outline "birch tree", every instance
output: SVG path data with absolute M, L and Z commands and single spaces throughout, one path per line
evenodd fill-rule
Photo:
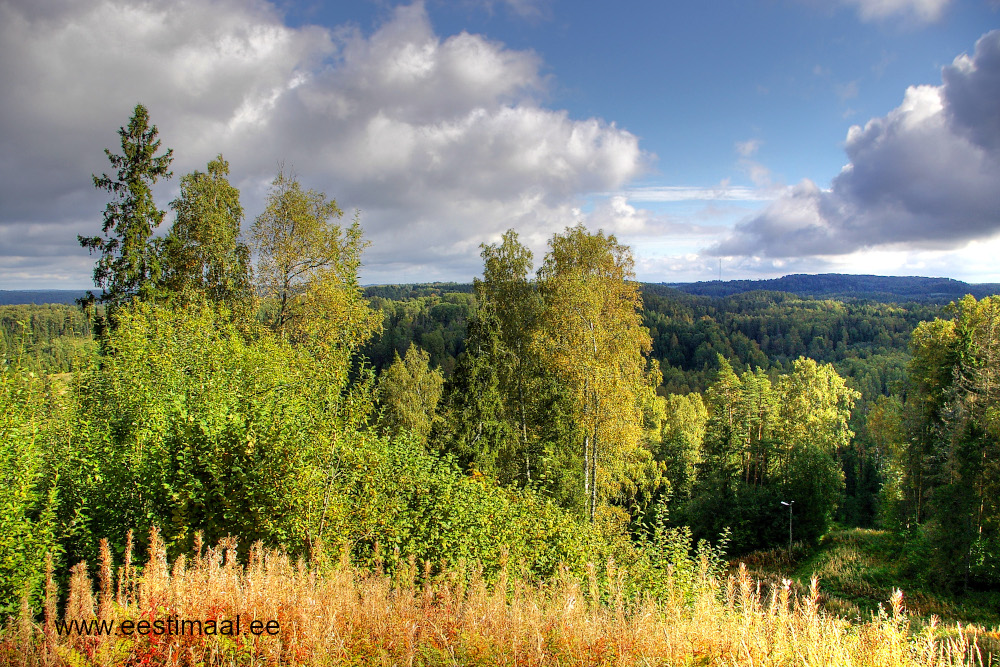
M 498 374 L 498 385 L 503 397 L 504 420 L 513 425 L 516 438 L 515 455 L 518 461 L 516 474 L 512 475 L 527 484 L 531 484 L 533 471 L 538 465 L 533 425 L 536 413 L 535 399 L 539 397 L 540 368 L 532 342 L 541 312 L 541 303 L 537 288 L 531 281 L 532 252 L 520 243 L 516 231 L 508 230 L 503 236 L 501 244 L 481 245 L 484 263 L 483 280 L 475 280 L 475 289 L 480 308 L 484 314 L 483 321 L 495 325 L 497 344 L 491 348 L 493 364 Z
M 641 394 L 649 389 L 646 358 L 651 349 L 651 339 L 640 318 L 642 304 L 638 285 L 634 280 L 634 264 L 630 248 L 618 242 L 615 236 L 589 232 L 581 224 L 551 238 L 549 251 L 537 276 L 544 305 L 538 341 L 548 363 L 565 382 L 573 407 L 573 417 L 582 435 L 579 447 L 587 516 L 593 520 L 600 504 L 614 497 L 642 474 L 637 471 L 652 461 L 649 452 L 641 447 L 643 428 Z
M 334 223 L 344 215 L 336 202 L 321 192 L 303 189 L 298 179 L 280 170 L 273 182 L 264 212 L 258 216 L 252 230 L 252 238 L 258 258 L 256 274 L 262 296 L 270 302 L 269 323 L 274 330 L 293 343 L 309 343 L 320 348 L 336 347 L 355 350 L 382 326 L 381 314 L 373 312 L 363 297 L 358 280 L 362 252 L 366 245 L 357 218 L 347 227 Z

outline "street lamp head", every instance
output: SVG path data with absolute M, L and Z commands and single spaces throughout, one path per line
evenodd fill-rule
M 787 506 L 791 505 L 790 504 L 789 502 L 781 501 L 781 504 Z

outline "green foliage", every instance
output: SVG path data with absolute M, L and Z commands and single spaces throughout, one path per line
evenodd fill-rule
M 664 418 L 662 422 L 659 447 L 655 450 L 658 459 L 666 464 L 666 474 L 674 498 L 690 498 L 701 457 L 708 416 L 707 409 L 699 393 L 684 395 L 670 394 L 664 400 Z
M 47 401 L 42 383 L 33 373 L 5 364 L 0 368 L 0 614 L 14 614 L 24 594 L 37 602 L 43 580 L 46 555 L 55 555 L 55 540 L 57 529 L 55 520 L 56 498 L 50 466 L 53 456 Z
M 379 375 L 378 386 L 378 398 L 381 409 L 379 424 L 388 436 L 396 437 L 405 432 L 411 432 L 418 441 L 425 443 L 435 421 L 435 412 L 442 393 L 444 380 L 439 370 L 429 368 L 429 354 L 412 344 L 403 360 L 397 355 L 394 363 Z
M 901 528 L 899 520 L 903 514 L 902 505 L 904 498 L 904 469 L 907 441 L 903 418 L 903 404 L 898 396 L 881 397 L 870 406 L 865 418 L 861 432 L 853 443 L 853 449 L 859 452 L 858 461 L 872 460 L 879 485 L 875 494 L 877 505 L 872 508 L 872 513 L 883 528 Z M 845 465 L 845 474 L 850 472 Z
M 463 469 L 476 471 L 506 484 L 514 483 L 514 479 L 504 473 L 517 469 L 515 444 L 518 440 L 515 431 L 515 425 L 506 419 L 506 410 L 500 385 L 501 380 L 496 366 L 490 361 L 497 356 L 498 340 L 495 323 L 491 322 L 492 311 L 486 310 L 478 313 L 468 324 L 470 347 L 459 357 L 457 367 L 446 385 L 441 410 L 441 420 L 434 440 L 441 449 L 457 457 Z
M 490 572 L 495 572 L 505 560 L 538 575 L 554 574 L 561 562 L 579 572 L 593 547 L 594 535 L 558 507 L 528 490 L 506 490 L 482 474 L 462 475 L 451 458 L 440 459 L 425 452 L 418 440 L 402 437 L 391 440 L 366 438 L 355 448 L 343 451 L 337 497 L 336 524 L 331 527 L 359 563 L 395 568 L 411 558 L 432 563 L 436 567 L 479 561 Z
M 363 352 L 375 369 L 381 371 L 392 363 L 396 354 L 403 355 L 412 343 L 429 353 L 431 366 L 440 367 L 444 376 L 448 377 L 453 373 L 459 356 L 466 347 L 466 329 L 476 307 L 475 295 L 460 290 L 467 287 L 471 293 L 472 286 L 447 284 L 439 286 L 433 284 L 425 287 L 397 286 L 367 287 L 363 290 L 374 308 L 383 314 L 383 330 L 364 347 Z
M 465 466 L 492 476 L 505 485 L 530 487 L 558 500 L 563 507 L 583 508 L 570 472 L 580 466 L 572 442 L 574 428 L 568 416 L 571 409 L 564 382 L 546 362 L 538 346 L 543 305 L 537 283 L 531 280 L 532 253 L 519 242 L 517 234 L 510 229 L 499 244 L 482 245 L 483 279 L 474 282 L 478 310 L 468 325 L 467 347 L 448 386 L 443 425 L 438 439 L 441 449 L 457 454 Z
M 845 302 L 874 301 L 890 304 L 897 303 L 919 303 L 942 304 L 971 293 L 981 297 L 996 293 L 1000 284 L 971 284 L 948 278 L 935 278 L 911 276 L 890 276 L 839 274 L 791 274 L 780 278 L 765 280 L 731 280 L 676 284 L 677 289 L 689 294 L 722 297 L 763 291 L 783 292 L 814 299 L 833 299 Z
M 489 339 L 472 341 L 477 350 L 487 352 L 482 361 L 490 365 L 496 375 L 501 411 L 498 417 L 507 424 L 513 439 L 509 444 L 509 452 L 500 471 L 501 477 L 527 486 L 545 474 L 545 447 L 540 440 L 539 421 L 545 418 L 541 408 L 543 404 L 546 368 L 535 344 L 542 318 L 543 304 L 538 287 L 531 279 L 532 253 L 520 243 L 516 232 L 508 229 L 499 245 L 483 245 L 481 255 L 484 262 L 483 279 L 474 281 L 480 310 L 478 316 L 481 320 L 480 335 Z
M 175 310 L 143 303 L 119 312 L 116 327 L 105 343 L 106 355 L 100 368 L 82 375 L 76 388 L 78 404 L 73 447 L 73 474 L 62 481 L 82 530 L 74 544 L 80 556 L 100 536 L 119 544 L 130 528 L 143 536 L 150 526 L 159 526 L 172 552 L 190 549 L 193 532 L 201 529 L 210 543 L 231 534 L 240 536 L 245 547 L 258 539 L 296 551 L 323 535 L 334 466 L 340 449 L 349 446 L 371 408 L 370 382 L 348 386 L 349 356 L 316 358 L 265 332 L 249 340 L 225 313 L 207 304 Z
M 304 191 L 297 178 L 279 171 L 271 186 L 265 211 L 256 218 L 252 231 L 252 238 L 258 259 L 256 275 L 262 296 L 269 302 L 263 317 L 272 329 L 294 343 L 321 348 L 331 347 L 356 350 L 381 328 L 381 318 L 368 307 L 357 280 L 365 244 L 357 217 L 347 228 L 331 222 L 344 216 L 337 204 L 323 193 L 312 190 Z
M 985 586 L 995 586 L 1000 580 L 1000 536 L 994 535 L 979 535 L 974 541 L 970 548 L 970 579 L 975 583 L 980 583 Z
M 72 557 L 93 556 L 83 546 L 105 535 L 120 548 L 123 535 L 132 527 L 140 534 L 158 524 L 171 553 L 190 549 L 194 531 L 202 530 L 208 542 L 236 534 L 245 547 L 257 539 L 301 553 L 315 540 L 348 547 L 360 562 L 394 567 L 411 556 L 438 564 L 478 561 L 495 570 L 505 556 L 539 574 L 551 573 L 560 562 L 582 564 L 590 544 L 587 532 L 558 507 L 533 493 L 506 490 L 480 475 L 462 476 L 453 463 L 428 454 L 411 434 L 384 440 L 363 429 L 372 409 L 373 381 L 350 382 L 347 353 L 336 366 L 330 356 L 319 359 L 267 332 L 249 340 L 221 313 L 207 304 L 178 311 L 146 303 L 119 310 L 119 323 L 108 339 L 102 367 L 81 378 L 71 470 L 62 487 L 68 500 L 66 523 L 83 524 L 71 544 Z
M 843 302 L 805 298 L 774 292 L 755 292 L 718 298 L 692 296 L 655 285 L 643 285 L 644 308 L 643 323 L 649 328 L 653 341 L 653 357 L 662 361 L 665 389 L 672 394 L 706 390 L 718 368 L 717 354 L 729 359 L 739 373 L 754 367 L 788 371 L 796 357 L 807 356 L 823 363 L 835 363 L 842 375 L 858 379 L 855 387 L 863 392 L 866 400 L 888 393 L 902 380 L 909 334 L 917 324 L 940 313 L 939 306 L 914 304 L 903 305 L 863 302 Z
M 589 233 L 581 224 L 553 237 L 538 278 L 543 305 L 537 339 L 543 362 L 563 382 L 572 406 L 573 420 L 583 436 L 574 446 L 581 460 L 588 515 L 593 521 L 599 505 L 633 496 L 642 482 L 658 483 L 650 451 L 642 447 L 643 397 L 659 382 L 657 374 L 647 374 L 646 357 L 650 349 L 650 334 L 641 324 L 642 301 L 637 283 L 633 282 L 633 260 L 630 248 L 619 243 L 615 237 Z
M 94 359 L 97 349 L 94 341 L 91 320 L 77 306 L 49 304 L 45 305 L 30 305 L 0 306 L 0 358 L 21 368 L 39 373 L 63 373 L 84 368 Z
M 474 282 L 478 309 L 469 321 L 467 345 L 448 384 L 439 429 L 434 438 L 439 449 L 456 455 L 465 469 L 484 474 L 506 486 L 529 487 L 582 517 L 590 504 L 578 472 L 583 462 L 577 445 L 581 433 L 565 381 L 548 362 L 538 344 L 542 324 L 543 304 L 537 283 L 531 280 L 531 252 L 521 245 L 515 232 L 507 231 L 500 244 L 481 246 L 484 263 L 483 279 Z
M 181 195 L 170 204 L 177 217 L 164 243 L 166 264 L 163 282 L 167 290 L 174 293 L 194 291 L 213 301 L 244 312 L 244 316 L 249 315 L 255 301 L 251 284 L 249 248 L 240 241 L 240 228 L 244 215 L 239 191 L 228 182 L 229 164 L 221 155 L 208 163 L 206 172 L 195 171 L 181 178 Z
M 775 386 L 760 370 L 738 377 L 724 358 L 717 379 L 706 394 L 708 413 L 701 455 L 689 500 L 680 497 L 677 517 L 691 525 L 696 535 L 711 536 L 731 527 L 734 550 L 741 552 L 779 543 L 787 533 L 788 518 L 781 501 L 794 503 L 794 534 L 799 540 L 816 541 L 830 526 L 843 486 L 843 473 L 836 453 L 850 442 L 849 417 L 857 392 L 850 389 L 831 366 L 804 359 L 796 360 L 793 372 L 780 377 Z
M 108 192 L 112 197 L 105 210 L 102 231 L 105 236 L 77 237 L 81 246 L 101 255 L 94 269 L 94 283 L 103 290 L 100 300 L 113 310 L 126 303 L 136 296 L 150 297 L 162 271 L 157 245 L 152 240 L 153 231 L 162 222 L 165 212 L 157 208 L 153 200 L 151 186 L 161 178 L 169 178 L 172 149 L 156 156 L 161 144 L 156 126 L 150 126 L 148 111 L 143 105 L 137 104 L 127 127 L 120 127 L 122 155 L 114 154 L 106 148 L 105 153 L 117 173 L 114 178 L 106 174 L 92 177 L 95 187 Z
M 927 531 L 934 549 L 933 559 L 942 582 L 953 587 L 998 586 L 997 564 L 990 551 L 1000 531 L 1000 369 L 1000 298 L 988 297 L 978 301 L 969 295 L 949 308 L 955 319 L 922 323 L 914 332 L 912 343 L 913 357 L 910 366 L 909 418 L 905 424 L 909 443 L 900 463 L 903 473 L 904 499 L 898 506 L 904 517 L 927 522 Z
M 788 564 L 785 549 L 750 554 L 745 558 L 752 577 L 764 580 L 786 577 L 794 581 L 794 586 L 807 588 L 812 577 L 818 577 L 823 594 L 821 603 L 829 612 L 850 618 L 876 613 L 895 589 L 902 589 L 907 612 L 925 622 L 933 615 L 967 624 L 976 623 L 992 627 L 1000 622 L 1000 592 L 974 591 L 956 595 L 941 590 L 939 577 L 931 567 L 931 547 L 923 530 L 914 527 L 904 532 L 866 529 L 833 529 L 812 547 L 796 546 L 796 563 Z
M 681 595 L 687 603 L 691 603 L 715 580 L 721 579 L 727 570 L 726 551 L 730 538 L 728 529 L 724 529 L 714 545 L 703 538 L 695 545 L 691 529 L 687 526 L 672 527 L 668 522 L 668 505 L 664 497 L 654 505 L 653 521 L 640 534 L 639 548 L 642 561 L 639 578 L 642 589 L 657 598 Z

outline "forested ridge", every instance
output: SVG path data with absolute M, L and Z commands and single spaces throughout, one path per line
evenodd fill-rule
M 1000 292 L 1000 285 L 994 283 L 974 284 L 947 278 L 936 278 L 913 276 L 892 276 L 829 274 L 808 275 L 802 274 L 791 274 L 776 279 L 754 280 L 705 281 L 692 283 L 677 283 L 669 285 L 690 294 L 714 296 L 728 296 L 749 291 L 779 291 L 816 298 L 859 299 L 893 302 L 918 302 L 944 304 L 970 294 L 980 299 Z
M 207 661 L 299 663 L 326 644 L 299 631 L 312 623 L 286 589 L 331 586 L 302 596 L 369 596 L 407 608 L 423 586 L 422 613 L 469 604 L 508 605 L 574 607 L 578 595 L 606 623 L 693 619 L 720 628 L 755 615 L 788 629 L 752 640 L 792 642 L 802 627 L 853 627 L 834 616 L 818 616 L 818 590 L 795 602 L 786 581 L 765 604 L 745 571 L 725 585 L 726 558 L 815 545 L 839 522 L 888 530 L 907 552 L 925 554 L 913 570 L 944 595 L 1000 589 L 1000 298 L 969 296 L 947 306 L 811 299 L 773 291 L 707 298 L 635 281 L 632 251 L 614 236 L 577 225 L 551 236 L 544 257 L 536 258 L 512 229 L 481 249 L 482 275 L 472 286 L 441 284 L 363 288 L 357 279 L 366 243 L 359 213 L 348 221 L 335 200 L 279 168 L 261 211 L 249 222 L 222 155 L 182 178 L 166 233 L 153 234 L 167 216 L 152 198 L 152 184 L 170 177 L 171 154 L 140 104 L 120 133 L 122 153 L 106 151 L 113 173 L 92 178 L 109 199 L 100 233 L 78 240 L 95 255 L 95 293 L 70 306 L 5 306 L 0 405 L 0 610 L 17 616 L 0 635 L 0 658 L 42 664 L 52 660 L 128 663 L 167 664 L 182 649 Z M 55 637 L 51 619 L 238 613 L 243 595 L 269 577 L 281 602 L 267 610 L 284 624 L 281 647 L 186 643 L 185 638 L 115 647 Z M 910 655 L 901 599 L 893 598 L 894 615 L 861 622 L 856 636 L 897 637 L 886 644 Z M 392 661 L 413 648 L 369 644 L 365 630 L 355 649 Z M 962 640 L 934 656 L 964 655 L 974 649 Z

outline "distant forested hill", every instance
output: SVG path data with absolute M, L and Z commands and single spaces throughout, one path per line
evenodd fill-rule
M 78 298 L 85 296 L 85 290 L 0 290 L 0 305 L 55 304 L 74 304 Z
M 887 394 L 889 384 L 900 377 L 907 358 L 909 334 L 918 323 L 941 315 L 941 306 L 970 292 L 973 286 L 956 281 L 923 278 L 923 295 L 918 298 L 919 289 L 912 284 L 906 297 L 906 279 L 838 275 L 834 276 L 788 276 L 780 280 L 690 284 L 673 287 L 663 284 L 643 283 L 644 321 L 653 338 L 653 356 L 660 361 L 664 376 L 664 389 L 669 392 L 705 391 L 718 369 L 718 354 L 730 360 L 739 372 L 756 367 L 787 373 L 796 357 L 807 356 L 822 362 L 837 364 L 840 371 L 855 380 L 866 397 Z M 385 315 L 384 331 L 367 344 L 365 354 L 379 371 L 393 362 L 396 352 L 402 357 L 412 342 L 430 353 L 432 367 L 439 366 L 448 377 L 464 347 L 466 324 L 477 308 L 471 284 L 437 283 L 431 284 L 371 286 L 364 293 Z M 841 296 L 800 295 L 790 291 L 763 291 L 761 287 L 780 283 L 792 288 L 798 279 L 814 279 L 829 292 L 855 285 L 853 292 Z M 700 286 L 728 287 L 719 294 L 691 294 Z M 949 298 L 940 297 L 945 286 L 956 295 Z M 883 291 L 892 286 L 896 293 Z
M 653 341 L 652 356 L 661 362 L 664 390 L 670 393 L 702 392 L 712 383 L 719 366 L 719 355 L 729 360 L 738 372 L 758 368 L 786 373 L 798 357 L 805 356 L 824 363 L 833 363 L 867 399 L 890 393 L 891 385 L 901 379 L 907 359 L 910 334 L 917 323 L 942 315 L 941 306 L 932 302 L 897 304 L 871 300 L 848 300 L 802 297 L 790 293 L 757 291 L 723 297 L 692 295 L 661 285 L 645 284 L 643 288 L 644 324 L 649 328 Z
M 972 293 L 977 299 L 1000 293 L 1000 284 L 991 283 L 973 284 L 946 278 L 902 277 L 867 275 L 824 274 L 814 275 L 794 274 L 771 280 L 738 280 L 664 284 L 689 294 L 722 297 L 758 290 L 786 292 L 805 297 L 845 299 L 860 299 L 884 302 L 901 302 L 912 301 L 934 303 L 947 303 Z

